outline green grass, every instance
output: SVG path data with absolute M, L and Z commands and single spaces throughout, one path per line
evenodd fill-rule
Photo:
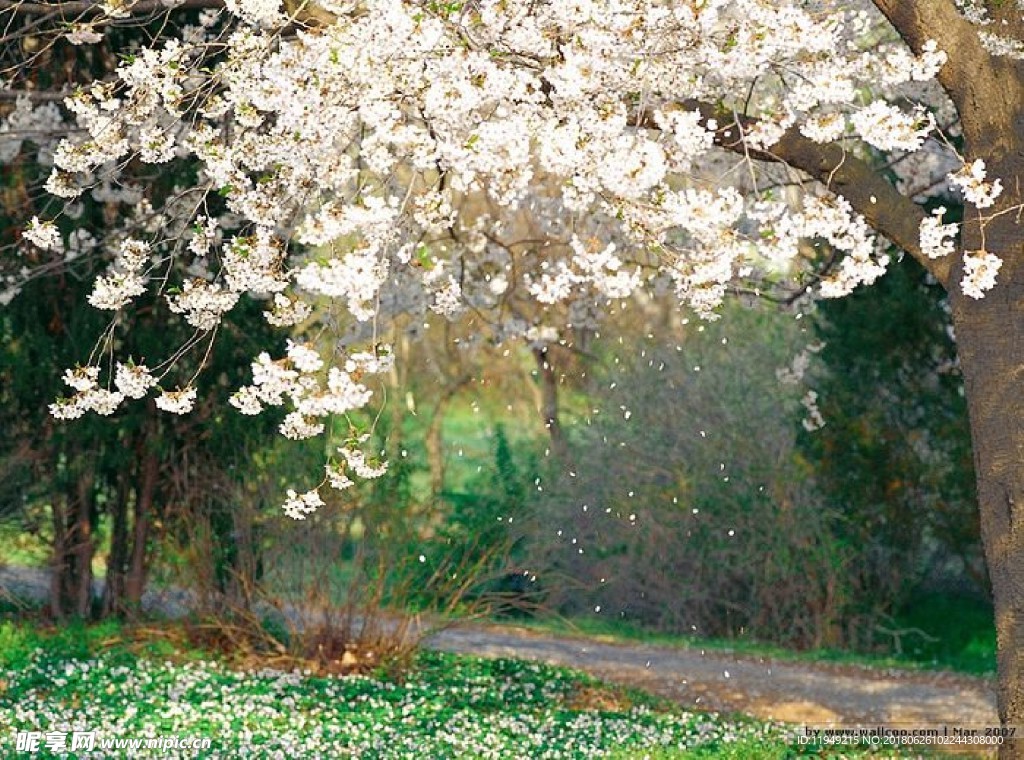
M 899 619 L 897 625 L 907 627 L 920 627 L 926 631 L 934 631 L 938 642 L 905 651 L 903 656 L 859 653 L 835 649 L 793 650 L 769 643 L 744 638 L 722 639 L 657 632 L 629 622 L 584 617 L 570 619 L 554 617 L 516 619 L 513 624 L 546 633 L 558 635 L 579 635 L 597 638 L 612 642 L 650 644 L 691 649 L 705 649 L 752 657 L 761 657 L 799 662 L 817 662 L 878 668 L 898 668 L 916 670 L 948 670 L 973 675 L 989 676 L 995 673 L 995 637 L 990 618 L 983 605 L 971 615 L 949 601 L 945 606 L 937 603 L 934 609 L 945 610 L 949 618 L 930 623 L 910 617 Z M 506 625 L 507 620 L 495 621 Z
M 936 641 L 910 635 L 904 645 L 905 657 L 917 662 L 936 663 L 953 670 L 976 674 L 994 674 L 996 659 L 996 637 L 991 606 L 984 601 L 973 597 L 955 597 L 939 594 L 929 594 L 916 600 L 896 616 L 895 628 L 918 628 Z
M 212 748 L 196 757 L 266 756 L 393 758 L 651 758 L 655 760 L 686 758 L 744 758 L 839 757 L 819 747 L 800 746 L 792 733 L 782 727 L 745 718 L 691 712 L 644 693 L 609 686 L 572 670 L 507 659 L 485 659 L 428 652 L 419 653 L 411 670 L 398 678 L 384 675 L 333 677 L 259 667 L 235 670 L 209 654 L 172 647 L 165 641 L 147 642 L 114 624 L 47 631 L 24 623 L 7 622 L 0 627 L 0 756 L 12 756 L 16 731 L 99 730 L 99 737 L 184 736 L 211 738 Z M 163 757 L 166 751 L 135 749 L 106 756 Z

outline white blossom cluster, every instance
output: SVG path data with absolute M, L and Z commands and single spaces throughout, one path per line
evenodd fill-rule
M 279 428 L 281 434 L 290 439 L 299 440 L 319 435 L 325 431 L 327 420 L 365 406 L 373 393 L 359 380 L 365 376 L 389 371 L 394 363 L 390 351 L 379 348 L 376 353 L 356 352 L 349 355 L 341 366 L 328 366 L 318 351 L 309 345 L 288 340 L 285 357 L 273 361 L 268 353 L 262 353 L 252 365 L 253 380 L 251 385 L 243 386 L 230 399 L 230 403 L 244 415 L 260 414 L 266 406 L 286 406 L 290 408 Z M 344 461 L 327 463 L 325 482 L 336 490 L 343 490 L 354 484 L 347 472 L 365 479 L 380 477 L 387 470 L 387 464 L 370 465 L 358 446 L 367 439 L 363 436 L 338 449 Z M 316 488 L 301 495 L 291 492 L 284 508 L 285 513 L 296 519 L 302 519 L 323 504 Z
M 174 391 L 164 391 L 155 399 L 155 403 L 158 409 L 171 413 L 180 415 L 188 413 L 193 409 L 197 396 L 197 392 L 195 388 L 191 386 L 183 389 L 180 388 Z
M 965 199 L 979 209 L 991 207 L 1002 191 L 1002 181 L 998 178 L 990 182 L 986 181 L 987 173 L 984 161 L 980 158 L 968 164 L 965 164 L 959 172 L 949 175 L 952 185 L 963 193 Z
M 232 668 L 217 658 L 126 657 L 127 646 L 119 643 L 87 657 L 47 643 L 26 653 L 25 662 L 5 673 L 7 730 L 0 737 L 0 755 L 17 756 L 16 734 L 45 727 L 47 745 L 58 735 L 70 740 L 70 731 L 97 731 L 97 739 L 138 736 L 212 737 L 212 748 L 204 752 L 221 757 L 325 758 L 374 756 L 389 759 L 423 757 L 532 758 L 538 760 L 565 760 L 627 752 L 639 756 L 671 749 L 709 754 L 719 747 L 769 746 L 796 743 L 797 730 L 766 723 L 680 709 L 656 711 L 644 704 L 606 709 L 574 707 L 573 698 L 589 680 L 574 671 L 522 660 L 508 660 L 497 667 L 484 669 L 473 659 L 445 655 L 439 662 L 411 668 L 403 679 L 355 674 L 340 676 L 314 674 L 310 669 Z M 130 754 L 133 760 L 164 760 L 169 751 L 144 745 Z M 291 491 L 288 502 L 304 517 L 308 506 L 304 495 Z M 496 701 L 510 709 L 490 709 Z
M 63 240 L 55 223 L 51 221 L 43 222 L 34 216 L 26 227 L 23 235 L 25 239 L 44 251 L 63 249 Z
M 930 258 L 939 258 L 952 254 L 955 249 L 954 241 L 959 229 L 959 225 L 952 223 L 942 223 L 942 218 L 946 211 L 946 207 L 937 207 L 931 215 L 922 220 L 920 227 L 920 244 L 923 253 Z
M 882 150 L 888 151 L 896 149 L 915 151 L 921 147 L 925 139 L 933 130 L 935 126 L 934 117 L 929 113 L 910 115 L 893 106 L 880 101 L 874 101 L 869 106 L 854 113 L 851 117 L 851 123 L 865 141 Z
M 809 432 L 813 432 L 820 429 L 825 426 L 826 422 L 817 404 L 818 396 L 816 391 L 809 389 L 801 399 L 801 405 L 805 408 L 806 415 L 802 421 L 802 426 Z
M 146 270 L 150 262 L 152 250 L 148 242 L 128 238 L 122 241 L 116 249 L 115 259 L 107 273 L 98 277 L 88 298 L 89 303 L 96 308 L 115 311 L 125 306 L 135 298 L 146 292 L 147 277 Z
M 979 37 L 986 50 L 992 55 L 1006 57 L 1017 60 L 1024 60 L 1024 41 L 987 32 L 980 32 Z
M 104 416 L 112 415 L 125 398 L 139 399 L 147 395 L 149 389 L 157 384 L 146 366 L 117 363 L 114 383 L 116 390 L 100 387 L 99 381 L 100 368 L 95 366 L 82 367 L 66 370 L 63 377 L 65 383 L 76 392 L 69 398 L 63 398 L 50 405 L 50 412 L 55 418 L 68 420 L 79 418 L 89 410 Z
M 964 273 L 961 285 L 964 294 L 976 299 L 984 297 L 985 292 L 992 289 L 996 283 L 996 277 L 1003 261 L 998 257 L 985 251 L 973 251 L 964 255 Z
M 194 162 L 200 182 L 178 194 L 178 211 L 153 222 L 97 281 L 89 302 L 100 309 L 119 310 L 149 287 L 159 287 L 172 309 L 199 331 L 212 331 L 243 297 L 267 302 L 266 320 L 281 328 L 300 325 L 311 317 L 313 303 L 329 302 L 364 333 L 384 311 L 436 312 L 449 317 L 523 297 L 585 319 L 593 304 L 628 298 L 654 279 L 669 284 L 681 302 L 710 318 L 732 282 L 756 272 L 787 273 L 802 265 L 806 241 L 824 241 L 839 257 L 818 288 L 821 295 L 839 296 L 882 275 L 888 259 L 866 223 L 846 202 L 809 183 L 780 199 L 759 188 L 762 174 L 744 152 L 769 150 L 787 133 L 887 152 L 917 151 L 930 140 L 938 122 L 925 103 L 909 103 L 899 88 L 933 78 L 946 56 L 930 41 L 917 56 L 898 44 L 858 46 L 872 23 L 863 13 L 816 13 L 809 4 L 742 0 L 596 0 L 436 4 L 399 0 L 323 4 L 338 15 L 334 23 L 294 25 L 280 0 L 229 0 L 215 42 L 204 30 L 219 22 L 207 14 L 189 39 L 162 39 L 126 58 L 111 81 L 93 83 L 65 102 L 81 130 L 55 148 L 48 190 L 61 198 L 142 191 L 118 180 L 130 157 L 155 165 L 178 159 Z M 356 377 L 381 368 L 322 365 L 295 342 L 280 360 L 262 352 L 253 364 L 253 382 L 239 389 L 230 402 L 244 414 L 257 414 L 269 405 L 289 407 L 280 433 L 296 440 L 323 433 L 329 418 L 366 405 L 372 394 Z M 950 179 L 978 209 L 992 204 L 1002 188 L 986 179 L 983 162 L 973 161 Z M 955 231 L 935 220 L 921 226 L 921 243 L 928 255 L 945 255 Z M 345 466 L 327 479 L 343 485 L 377 470 L 343 454 Z M 153 276 L 154 262 L 189 256 L 183 282 Z M 501 235 L 511 229 L 537 231 L 547 242 L 513 251 Z M 182 412 L 196 402 L 190 387 L 159 396 L 159 408 Z M 25 237 L 39 247 L 59 246 L 50 221 L 35 221 Z M 712 178 L 700 167 L 722 163 L 720 145 L 739 147 L 734 163 Z M 972 268 L 971 288 L 990 282 L 994 263 Z M 305 515 L 313 501 L 295 495 L 289 512 Z M 693 102 L 719 104 L 711 120 Z M 105 406 L 94 400 L 74 410 Z
M 539 277 L 530 283 L 529 291 L 539 303 L 551 304 L 568 298 L 581 286 L 589 286 L 598 296 L 609 299 L 623 299 L 629 297 L 639 286 L 641 280 L 639 267 L 628 267 L 616 253 L 616 245 L 612 243 L 597 249 L 584 243 L 576 236 L 572 236 L 569 246 L 574 254 L 568 262 L 560 261 L 554 271 L 543 269 Z

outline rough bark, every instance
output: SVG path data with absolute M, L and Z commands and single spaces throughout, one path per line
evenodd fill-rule
M 1024 386 L 1024 233 L 1015 214 L 1005 214 L 985 224 L 984 247 L 1004 259 L 996 287 L 979 300 L 964 296 L 957 287 L 951 289 L 954 325 L 966 389 L 977 480 L 982 537 L 991 584 L 996 618 L 998 670 L 998 705 L 1002 724 L 1024 728 L 1024 404 L 1021 393 Z M 995 175 L 1010 177 L 1024 175 L 1024 155 L 1017 154 L 996 168 Z M 1020 739 L 1001 748 L 1000 758 L 1024 758 L 1024 742 Z M 981 248 L 981 231 L 976 223 L 965 230 L 965 243 L 968 250 Z M 1024 198 L 1018 190 L 1012 201 L 1019 204 Z
M 1014 294 L 1017 305 L 973 303 L 963 296 L 954 298 L 954 321 L 966 387 L 977 476 L 982 535 L 995 607 L 998 655 L 998 701 L 1000 717 L 1004 725 L 1024 727 L 1024 468 L 1024 425 L 1021 404 L 1021 386 L 1024 376 L 1024 286 L 1019 282 L 1003 287 Z M 1003 753 L 1002 757 L 1024 757 L 1024 745 L 1018 744 L 1015 754 Z M 988 295 L 984 301 L 1011 297 L 1009 292 L 1002 296 Z
M 936 77 L 957 108 L 970 158 L 1010 154 L 1019 144 L 1019 135 L 1006 130 L 1008 116 L 1020 112 L 1024 91 L 1021 85 L 1022 62 L 1006 57 L 991 57 L 982 44 L 976 27 L 964 19 L 950 0 L 873 0 L 875 5 L 887 18 L 900 36 L 918 54 L 929 40 L 935 40 L 949 58 Z M 1010 27 L 999 28 L 1000 34 L 1010 33 Z
M 66 500 L 59 494 L 54 500 L 51 509 L 53 536 L 51 560 L 50 595 L 49 594 L 51 612 L 56 619 L 63 619 L 67 612 L 65 602 L 66 594 L 67 578 L 71 569 L 69 565 L 70 561 L 67 550 L 68 541 L 66 521 L 67 509 Z
M 1024 379 L 1024 229 L 1021 225 L 1021 205 L 1024 201 L 1020 178 L 1024 175 L 1024 62 L 989 55 L 981 44 L 976 28 L 961 18 L 950 0 L 873 0 L 911 49 L 918 53 L 927 41 L 934 38 L 950 58 L 937 77 L 957 107 L 963 129 L 966 160 L 983 159 L 991 177 L 1002 178 L 1005 191 L 994 208 L 984 210 L 985 219 L 969 206 L 959 252 L 948 284 L 959 355 L 964 376 L 976 471 L 982 538 L 992 587 L 997 635 L 998 707 L 1002 724 L 1020 731 L 1024 726 L 1024 403 L 1020 400 Z M 964 253 L 986 250 L 1002 258 L 997 287 L 979 300 L 964 295 L 960 286 Z M 1000 747 L 1000 758 L 1024 758 L 1024 737 L 1018 737 Z M 1000 26 L 1000 33 L 1020 36 L 1023 27 L 1019 23 Z M 1005 9 L 993 2 L 990 9 L 997 15 Z

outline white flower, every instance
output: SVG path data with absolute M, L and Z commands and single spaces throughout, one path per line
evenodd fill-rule
M 81 404 L 85 409 L 90 409 L 103 416 L 109 416 L 114 412 L 124 398 L 123 394 L 119 392 L 114 392 L 99 388 L 94 388 L 81 394 Z
M 98 277 L 93 290 L 88 299 L 89 303 L 96 308 L 107 310 L 115 310 L 119 309 L 146 291 L 144 280 L 138 274 L 113 272 L 108 275 Z
M 631 139 L 623 137 L 613 153 L 598 165 L 598 175 L 606 188 L 617 195 L 624 197 L 639 197 L 663 180 L 667 170 L 665 152 L 660 144 L 644 139 Z
M 979 36 L 985 49 L 992 55 L 1005 57 L 1017 60 L 1024 60 L 1024 42 L 1010 37 L 1001 36 L 985 31 L 980 31 Z
M 375 301 L 380 288 L 385 282 L 388 270 L 385 262 L 368 253 L 354 252 L 341 259 L 332 259 L 324 265 L 314 262 L 307 264 L 295 276 L 296 285 L 309 292 L 333 298 L 343 298 L 347 300 L 348 309 L 357 320 L 366 321 L 372 318 L 376 312 Z
M 82 403 L 82 398 L 81 394 L 77 394 L 72 399 L 60 399 L 56 402 L 49 405 L 49 412 L 55 419 L 64 420 L 71 420 L 79 418 L 83 416 L 86 410 L 85 406 Z
M 964 256 L 964 274 L 961 284 L 964 294 L 976 299 L 984 297 L 985 292 L 992 289 L 996 283 L 996 276 L 1002 264 L 1002 259 L 986 251 L 973 251 Z
M 85 392 L 96 388 L 99 374 L 99 367 L 92 366 L 65 370 L 63 377 L 64 382 L 79 392 Z
M 199 279 L 185 281 L 181 292 L 167 295 L 168 305 L 172 312 L 184 314 L 187 322 L 198 329 L 206 331 L 211 330 L 219 324 L 223 314 L 231 310 L 239 300 L 240 294 L 223 288 L 218 284 Z
M 176 148 L 174 138 L 164 130 L 158 127 L 153 126 L 143 128 L 139 137 L 140 151 L 139 155 L 141 162 L 154 164 L 168 162 L 174 157 Z
M 817 114 L 806 119 L 800 126 L 800 133 L 818 143 L 828 143 L 840 139 L 846 131 L 846 121 L 844 115 L 838 112 L 823 114 Z
M 854 113 L 851 117 L 851 122 L 863 140 L 882 150 L 900 149 L 914 151 L 920 148 L 925 139 L 935 126 L 934 118 L 930 113 L 924 114 L 909 115 L 897 108 L 882 101 L 874 101 L 869 106 Z
M 150 388 L 156 385 L 156 380 L 145 366 L 132 364 L 128 365 L 118 362 L 116 367 L 115 378 L 115 385 L 124 396 L 133 399 L 139 399 L 144 397 Z
M 971 163 L 964 165 L 959 172 L 949 175 L 950 181 L 963 192 L 965 199 L 980 209 L 992 206 L 1002 191 L 1002 184 L 999 178 L 990 183 L 985 181 L 987 175 L 985 164 L 982 159 L 978 159 Z
M 284 21 L 284 16 L 280 13 L 281 7 L 281 0 L 225 0 L 225 4 L 228 10 L 250 24 L 257 26 L 270 25 Z
M 940 219 L 946 212 L 946 207 L 939 207 L 933 211 L 932 215 L 922 220 L 920 227 L 920 243 L 923 253 L 930 258 L 939 258 L 953 253 L 955 248 L 954 240 L 960 227 L 955 223 L 943 224 Z
M 354 482 L 345 474 L 343 465 L 339 463 L 333 464 L 328 463 L 325 467 L 326 474 L 330 486 L 336 490 L 344 490 L 353 486 Z
M 189 251 L 198 257 L 206 256 L 208 254 L 210 247 L 218 238 L 218 220 L 202 215 L 196 218 L 192 231 L 192 237 L 189 244 Z
M 302 344 L 297 344 L 288 339 L 286 353 L 293 366 L 299 371 L 305 373 L 315 373 L 324 366 L 324 362 L 317 351 Z
M 464 308 L 462 301 L 462 290 L 457 280 L 449 275 L 443 286 L 434 293 L 434 300 L 430 307 L 435 313 L 448 317 L 453 317 L 459 314 Z
M 360 450 L 349 447 L 340 447 L 338 450 L 344 457 L 349 468 L 357 475 L 363 478 L 370 479 L 375 479 L 381 477 L 387 472 L 388 466 L 387 461 L 382 461 L 377 466 L 373 466 L 368 463 L 364 453 Z
M 314 419 L 308 418 L 298 411 L 293 411 L 287 415 L 279 427 L 281 434 L 292 440 L 300 440 L 310 438 L 322 433 L 325 427 L 324 424 Z
M 168 391 L 164 390 L 161 395 L 157 397 L 155 401 L 157 408 L 172 413 L 181 415 L 190 412 L 194 405 L 197 394 L 195 387 L 189 387 L 175 391 Z
M 83 189 L 76 184 L 73 178 L 70 174 L 55 167 L 49 176 L 43 188 L 51 194 L 66 199 L 73 199 L 81 195 Z
M 111 18 L 127 18 L 130 14 L 130 6 L 134 4 L 133 0 L 104 0 L 100 4 L 102 11 Z
M 287 499 L 282 508 L 285 514 L 295 520 L 305 520 L 306 516 L 315 512 L 320 507 L 325 505 L 317 490 L 312 490 L 300 495 L 292 489 L 288 489 L 287 494 Z
M 805 408 L 807 415 L 802 421 L 802 425 L 808 432 L 812 432 L 824 427 L 826 423 L 821 413 L 817 403 L 818 395 L 816 391 L 809 389 L 801 400 L 801 403 Z
M 53 250 L 61 250 L 64 242 L 56 225 L 53 221 L 42 222 L 34 215 L 23 233 L 23 237 L 44 251 Z
M 128 239 L 121 243 L 119 247 L 118 254 L 115 266 L 125 271 L 132 272 L 142 269 L 148 261 L 151 255 L 151 248 L 149 244 L 143 241 Z
M 354 373 L 358 372 L 372 374 L 379 374 L 390 371 L 394 365 L 394 356 L 389 347 L 379 345 L 376 353 L 364 352 L 355 352 L 348 357 L 345 366 L 346 373 Z
M 269 229 L 261 226 L 255 235 L 247 237 L 236 237 L 223 247 L 221 259 L 225 270 L 227 284 L 234 292 L 275 293 L 287 287 L 287 280 L 283 278 L 281 271 L 283 252 Z
M 714 141 L 714 131 L 718 124 L 713 120 L 708 121 L 706 128 L 701 122 L 701 115 L 699 111 L 672 110 L 667 112 L 654 111 L 654 120 L 661 130 L 671 135 L 673 143 L 668 154 L 669 160 L 684 167 L 688 167 L 691 160 L 711 149 Z
M 263 312 L 264 316 L 269 324 L 281 327 L 296 325 L 305 320 L 312 314 L 312 307 L 300 300 L 291 298 L 281 293 L 275 293 L 274 298 L 274 305 L 272 310 Z
M 253 374 L 253 384 L 256 388 L 259 399 L 264 403 L 275 406 L 284 404 L 283 396 L 292 392 L 299 375 L 297 371 L 286 367 L 282 361 L 273 361 L 267 352 L 262 352 L 251 365 Z
M 229 403 L 238 409 L 242 414 L 251 416 L 259 414 L 263 408 L 259 398 L 259 394 L 256 388 L 252 386 L 244 386 L 234 393 L 229 399 Z

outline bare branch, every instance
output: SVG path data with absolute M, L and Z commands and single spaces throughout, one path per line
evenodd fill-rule
M 94 0 L 66 0 L 62 2 L 23 2 L 19 0 L 0 0 L 0 13 L 9 12 L 25 15 L 57 14 L 63 17 L 85 15 L 100 14 L 104 12 L 103 4 Z M 224 8 L 224 0 L 170 0 L 166 3 L 162 0 L 140 0 L 132 5 L 127 5 L 125 10 L 134 15 L 146 14 L 161 11 L 184 9 Z

